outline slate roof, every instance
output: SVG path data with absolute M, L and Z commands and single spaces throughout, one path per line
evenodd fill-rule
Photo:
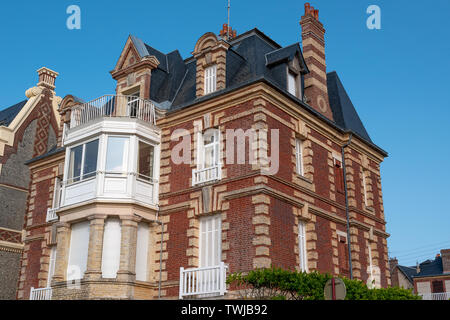
M 188 107 L 198 102 L 203 101 L 259 81 L 263 81 L 274 87 L 312 113 L 328 122 L 333 126 L 343 131 L 352 132 L 387 157 L 386 152 L 373 143 L 336 72 L 328 73 L 327 77 L 330 105 L 335 121 L 330 121 L 301 100 L 287 92 L 286 69 L 287 65 L 295 56 L 299 57 L 304 73 L 308 73 L 309 71 L 303 58 L 302 51 L 299 43 L 283 47 L 259 30 L 255 28 L 229 41 L 230 47 L 227 53 L 226 76 L 226 89 L 221 90 L 204 97 L 196 98 L 196 59 L 193 57 L 183 60 L 178 50 L 165 54 L 131 35 L 133 41 L 142 57 L 150 55 L 154 55 L 161 64 L 152 73 L 152 79 L 150 89 L 150 99 L 159 107 L 171 112 Z
M 9 126 L 14 119 L 22 109 L 24 107 L 28 100 L 24 100 L 24 101 L 18 103 L 1 111 L 0 112 L 0 126 Z
M 412 267 L 397 265 L 398 269 L 406 276 L 411 283 L 413 283 L 413 278 L 436 276 L 444 275 L 443 270 L 442 257 L 438 256 L 433 260 L 427 260 L 419 264 L 420 270 L 418 274 L 416 266 L 410 266 Z

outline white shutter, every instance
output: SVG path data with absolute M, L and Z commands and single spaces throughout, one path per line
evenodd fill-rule
M 136 280 L 141 281 L 147 281 L 148 248 L 149 244 L 149 227 L 147 223 L 140 223 L 138 226 L 137 237 L 136 260 Z
M 203 136 L 202 132 L 198 132 L 197 137 L 197 169 L 199 170 L 204 168 L 204 143 Z
M 88 251 L 89 245 L 89 221 L 77 223 L 72 225 L 71 230 L 70 250 L 69 255 L 68 265 L 67 280 L 71 281 L 72 280 L 82 279 L 86 270 L 87 266 Z
M 53 277 L 55 269 L 56 255 L 56 246 L 53 246 L 51 249 L 49 265 L 48 277 L 47 282 L 47 287 L 50 287 L 52 277 Z
M 205 69 L 205 75 L 204 90 L 205 94 L 208 94 L 213 92 L 216 91 L 216 76 L 217 68 L 216 64 Z
M 299 247 L 300 268 L 301 271 L 306 272 L 307 272 L 307 261 L 306 242 L 305 223 L 301 221 L 300 220 L 299 225 L 298 237 Z
M 288 72 L 288 92 L 295 96 L 297 96 L 297 92 L 296 87 L 297 86 L 296 81 L 296 76 L 290 72 Z
M 104 231 L 103 245 L 102 258 L 102 278 L 116 278 L 117 272 L 119 270 L 120 260 L 121 238 L 121 227 L 120 220 L 116 218 L 111 218 L 106 220 Z
M 203 218 L 200 223 L 200 267 L 216 266 L 220 264 L 221 260 L 222 253 L 221 248 L 221 215 L 211 217 Z

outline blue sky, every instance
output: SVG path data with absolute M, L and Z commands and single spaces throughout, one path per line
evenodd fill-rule
M 392 254 L 398 257 L 401 263 L 409 265 L 435 256 L 440 248 L 450 248 L 450 211 L 448 207 L 450 174 L 448 167 L 450 158 L 450 103 L 448 98 L 450 66 L 449 57 L 450 48 L 449 33 L 450 0 L 437 0 L 428 2 L 399 0 L 359 0 L 351 1 L 315 0 L 310 3 L 320 10 L 320 19 L 326 27 L 326 50 L 328 71 L 337 71 L 374 142 L 389 152 L 390 156 L 382 165 L 382 180 L 388 232 L 393 236 L 387 241 Z M 166 1 L 17 1 L 4 2 L 0 11 L 1 60 L 0 95 L 0 110 L 26 98 L 23 92 L 37 83 L 36 69 L 46 66 L 60 73 L 56 90 L 58 95 L 74 94 L 88 100 L 114 92 L 114 82 L 109 73 L 114 67 L 129 34 L 134 34 L 152 46 L 165 53 L 178 49 L 184 58 L 190 55 L 198 38 L 208 30 L 218 33 L 226 18 L 226 0 Z M 303 1 L 232 0 L 231 25 L 239 34 L 256 27 L 284 46 L 301 41 L 299 20 L 303 12 Z M 369 30 L 366 26 L 366 8 L 373 3 L 381 8 L 382 30 Z M 81 30 L 66 29 L 67 7 L 73 4 L 80 6 L 82 21 Z

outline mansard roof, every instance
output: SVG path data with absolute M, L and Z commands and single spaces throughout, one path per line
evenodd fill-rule
M 20 102 L 1 111 L 0 112 L 0 126 L 9 126 L 11 123 L 19 113 L 26 104 L 28 100 L 25 100 Z
M 131 38 L 141 56 L 154 55 L 161 64 L 152 73 L 152 77 L 150 89 L 150 98 L 158 107 L 171 112 L 188 107 L 194 104 L 243 87 L 253 83 L 263 81 L 274 87 L 309 111 L 342 131 L 351 132 L 376 149 L 386 157 L 387 153 L 373 143 L 364 126 L 356 110 L 336 73 L 332 72 L 327 75 L 327 82 L 331 109 L 335 120 L 330 121 L 301 100 L 288 93 L 287 89 L 286 72 L 288 64 L 296 57 L 298 57 L 303 73 L 309 73 L 308 68 L 303 57 L 301 48 L 299 43 L 283 47 L 259 30 L 255 28 L 229 41 L 230 47 L 227 52 L 226 75 L 226 88 L 209 95 L 200 97 L 196 97 L 196 60 L 194 56 L 184 60 L 179 52 L 175 51 L 165 54 L 145 43 L 132 35 Z

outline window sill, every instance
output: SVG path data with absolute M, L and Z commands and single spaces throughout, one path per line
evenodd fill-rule
M 313 183 L 312 181 L 304 176 L 299 174 L 300 173 L 296 173 L 296 177 L 312 185 Z
M 370 207 L 364 206 L 365 210 L 373 214 L 375 213 L 375 209 L 372 207 Z

